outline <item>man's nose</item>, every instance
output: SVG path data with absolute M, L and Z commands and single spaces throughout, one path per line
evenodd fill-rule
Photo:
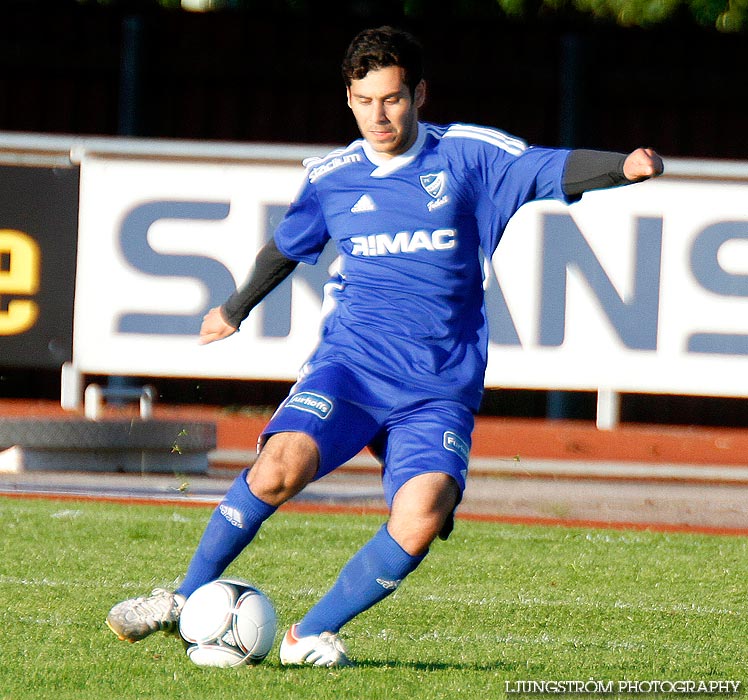
M 388 118 L 386 112 L 384 103 L 375 101 L 373 109 L 374 109 L 374 120 L 378 123 L 388 122 Z

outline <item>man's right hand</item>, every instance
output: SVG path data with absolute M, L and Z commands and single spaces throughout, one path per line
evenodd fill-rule
M 205 315 L 200 329 L 199 344 L 203 345 L 226 338 L 235 333 L 238 329 L 228 324 L 225 320 L 221 312 L 220 307 L 213 307 Z

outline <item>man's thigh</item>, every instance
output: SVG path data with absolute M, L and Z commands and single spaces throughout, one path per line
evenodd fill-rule
M 259 448 L 274 434 L 288 432 L 304 433 L 314 439 L 319 455 L 319 467 L 314 478 L 320 478 L 355 456 L 367 446 L 379 429 L 385 414 L 381 408 L 367 408 L 339 396 L 336 391 L 341 378 L 332 368 L 308 376 L 294 387 L 289 395 L 279 407 L 260 437 Z
M 420 403 L 396 414 L 388 421 L 386 438 L 380 448 L 380 458 L 384 463 L 383 480 L 385 498 L 389 507 L 401 487 L 417 475 L 436 472 L 451 475 L 458 487 L 460 500 L 466 481 L 474 418 L 472 412 L 462 404 L 452 401 L 434 400 Z

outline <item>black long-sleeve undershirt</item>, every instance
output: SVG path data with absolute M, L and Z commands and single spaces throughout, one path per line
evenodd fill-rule
M 299 263 L 288 258 L 281 253 L 273 238 L 257 253 L 254 269 L 247 282 L 237 289 L 221 307 L 221 312 L 226 322 L 234 328 L 238 328 L 241 322 L 248 316 L 250 312 L 262 299 L 291 274 Z
M 569 196 L 579 196 L 585 192 L 590 190 L 614 187 L 630 183 L 624 173 L 624 164 L 627 156 L 621 153 L 583 149 L 577 149 L 570 152 L 565 165 L 562 184 L 565 193 Z

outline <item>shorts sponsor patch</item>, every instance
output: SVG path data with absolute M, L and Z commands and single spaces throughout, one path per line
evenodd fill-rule
M 445 431 L 443 435 L 443 444 L 444 448 L 459 455 L 464 462 L 468 465 L 470 448 L 469 446 L 462 438 L 452 431 Z
M 312 392 L 299 392 L 288 399 L 286 406 L 311 413 L 322 419 L 326 419 L 331 413 L 333 409 L 333 404 L 330 400 L 323 396 Z

